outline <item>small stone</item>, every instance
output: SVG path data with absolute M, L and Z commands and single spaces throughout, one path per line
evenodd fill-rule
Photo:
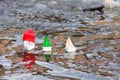
M 101 34 L 97 34 L 93 36 L 88 37 L 91 39 L 89 40 L 94 40 L 103 38 L 103 35 Z
M 99 67 L 95 65 L 94 65 L 91 67 L 93 72 L 98 72 Z
M 58 50 L 58 54 L 64 54 L 65 52 L 64 48 L 59 48 Z
M 98 52 L 99 55 L 105 58 L 109 59 L 113 59 L 113 55 L 106 52 Z
M 20 57 L 18 57 L 12 60 L 14 61 L 12 62 L 17 63 L 22 62 L 24 60 Z
M 3 69 L 3 65 L 0 65 L 0 69 Z
M 23 45 L 18 45 L 18 46 L 11 48 L 14 50 L 18 52 L 24 51 L 23 50 Z
M 105 76 L 114 76 L 116 75 L 106 72 L 99 71 L 99 74 Z
M 109 54 L 106 52 L 98 52 L 98 56 L 99 54 L 100 56 L 104 57 Z
M 16 68 L 12 68 L 10 69 L 11 73 L 13 73 L 18 69 Z
M 39 55 L 35 56 L 36 58 L 36 60 L 45 61 L 45 59 L 44 54 Z
M 4 69 L 0 69 L 0 76 L 6 75 L 5 74 L 5 70 Z
M 95 65 L 105 64 L 110 61 L 107 59 L 103 59 L 101 60 L 97 60 L 93 62 Z
M 10 43 L 10 40 L 5 40 L 1 41 L 2 44 L 6 45 Z
M 108 24 L 110 22 L 102 21 L 100 21 L 98 22 L 93 23 L 96 25 L 101 25 Z
M 75 59 L 79 61 L 84 61 L 82 62 L 87 61 L 87 58 L 82 54 L 78 54 L 80 55 L 76 55 L 75 58 Z
M 7 50 L 6 47 L 1 47 L 0 50 L 0 55 L 2 55 L 6 54 Z

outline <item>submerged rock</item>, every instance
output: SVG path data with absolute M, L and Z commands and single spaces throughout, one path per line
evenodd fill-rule
M 5 70 L 4 69 L 0 69 L 0 76 L 4 76 L 5 74 Z

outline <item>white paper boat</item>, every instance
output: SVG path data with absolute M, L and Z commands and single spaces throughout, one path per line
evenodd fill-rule
M 67 40 L 66 39 L 66 43 L 65 50 L 68 52 L 72 52 L 76 51 L 76 48 L 73 44 L 69 36 Z

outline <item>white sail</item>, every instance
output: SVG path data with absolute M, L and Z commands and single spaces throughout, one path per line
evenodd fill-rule
M 69 36 L 67 40 L 66 39 L 66 43 L 65 50 L 68 52 L 72 52 L 76 51 L 76 49 L 71 40 Z

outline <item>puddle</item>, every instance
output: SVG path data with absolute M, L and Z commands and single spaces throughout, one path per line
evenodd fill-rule
M 90 1 L 84 0 L 0 0 L 0 56 L 0 63 L 6 70 L 5 74 L 3 69 L 3 72 L 0 66 L 0 79 L 13 80 L 39 80 L 40 78 L 43 80 L 48 80 L 59 79 L 57 80 L 65 79 L 70 80 L 75 79 L 88 80 L 115 80 L 113 79 L 120 80 L 119 73 L 119 61 L 119 50 L 120 48 L 118 44 L 120 39 L 119 33 L 120 27 L 119 29 L 120 23 L 120 11 L 119 7 L 111 8 L 106 7 L 102 10 L 105 12 L 101 14 L 100 11 L 96 10 L 94 11 L 95 8 L 99 8 L 103 3 L 103 1 L 89 0 Z M 30 28 L 35 29 L 36 33 L 36 39 L 35 56 L 39 62 L 35 64 L 35 74 L 25 70 L 22 68 L 23 62 L 22 64 L 23 54 L 23 45 L 22 36 L 25 29 Z M 43 54 L 42 47 L 43 39 L 45 35 L 49 35 L 48 36 L 52 42 L 53 46 L 53 55 L 50 63 L 46 63 Z M 77 49 L 77 56 L 70 54 L 69 55 L 73 60 L 69 60 L 64 49 L 66 38 L 70 36 Z M 12 72 L 8 70 L 14 68 L 15 68 Z M 83 9 L 87 9 L 88 11 L 83 12 Z M 95 69 L 92 67 L 95 66 Z M 19 75 L 19 79 L 17 78 Z

